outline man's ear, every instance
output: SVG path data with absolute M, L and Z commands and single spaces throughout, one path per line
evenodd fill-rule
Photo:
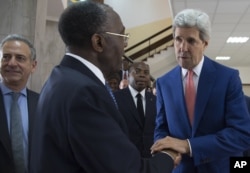
M 208 45 L 208 41 L 204 41 L 205 45 L 206 48 Z
M 104 36 L 102 36 L 99 34 L 93 34 L 91 38 L 92 45 L 93 49 L 97 51 L 98 52 L 102 52 L 103 50 L 103 46 L 104 48 L 105 41 L 103 37 Z

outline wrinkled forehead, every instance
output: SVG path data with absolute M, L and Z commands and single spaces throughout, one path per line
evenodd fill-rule
M 135 70 L 137 69 L 144 70 L 149 70 L 149 65 L 142 62 L 138 62 L 140 63 L 134 63 L 132 67 L 132 69 L 136 69 Z

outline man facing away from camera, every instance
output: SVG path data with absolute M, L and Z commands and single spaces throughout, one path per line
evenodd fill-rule
M 105 79 L 110 74 L 118 71 L 121 63 L 121 58 L 127 45 L 127 41 L 128 35 L 125 34 L 125 29 L 118 14 L 110 7 L 104 4 L 87 1 L 83 1 L 71 5 L 64 10 L 59 20 L 59 31 L 62 39 L 66 45 L 67 51 L 60 64 L 54 68 L 51 74 L 42 89 L 38 103 L 37 116 L 32 143 L 30 173 L 130 173 L 170 173 L 174 167 L 174 165 L 179 163 L 180 157 L 178 153 L 171 150 L 158 151 L 150 160 L 142 159 L 138 150 L 129 140 L 127 127 L 125 121 L 118 110 L 110 88 L 107 88 Z

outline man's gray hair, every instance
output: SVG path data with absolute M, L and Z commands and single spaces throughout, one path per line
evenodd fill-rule
M 193 9 L 185 9 L 177 14 L 174 19 L 173 26 L 173 34 L 175 33 L 175 29 L 178 27 L 196 27 L 200 32 L 200 39 L 204 41 L 208 41 L 210 39 L 211 35 L 211 25 L 209 17 L 206 13 L 199 10 Z
M 32 60 L 36 60 L 36 51 L 32 43 L 27 39 L 20 35 L 16 34 L 11 34 L 7 36 L 1 41 L 0 47 L 2 51 L 2 49 L 4 44 L 8 41 L 20 41 L 25 43 L 29 46 L 31 53 L 31 58 Z

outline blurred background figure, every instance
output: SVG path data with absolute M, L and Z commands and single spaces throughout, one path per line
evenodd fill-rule
M 113 92 L 117 91 L 118 89 L 119 91 L 119 84 L 120 78 L 118 73 L 114 73 L 110 74 L 107 78 L 107 81 L 109 85 Z
M 128 79 L 128 75 L 130 73 L 128 71 L 131 64 L 129 61 L 130 60 L 124 59 L 122 61 L 122 67 L 119 73 L 120 73 L 120 78 L 121 80 L 126 79 Z
M 119 89 L 123 89 L 128 87 L 129 83 L 128 79 L 123 79 L 121 81 L 120 80 Z
M 131 64 L 129 61 L 130 60 L 124 59 L 122 61 L 122 67 L 120 71 L 119 72 L 120 77 L 119 86 L 120 89 L 123 89 L 127 87 L 129 83 L 128 84 L 129 69 L 129 68 Z
M 152 85 L 152 91 L 153 95 L 155 95 L 156 97 L 157 93 L 156 86 L 156 81 L 154 81 Z

